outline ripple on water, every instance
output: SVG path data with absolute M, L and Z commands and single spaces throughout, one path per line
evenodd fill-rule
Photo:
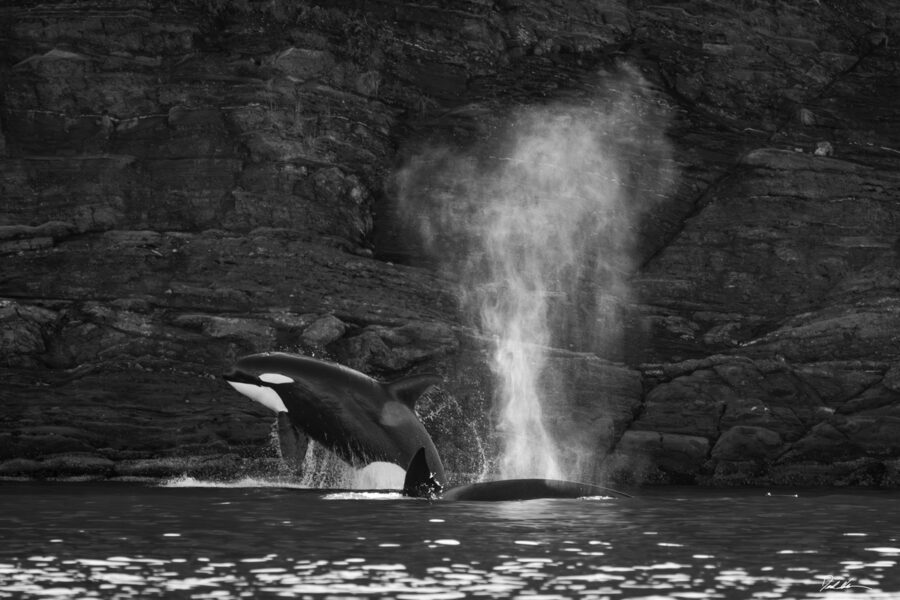
M 332 596 L 412 598 L 489 598 L 497 596 L 539 598 L 658 597 L 692 599 L 720 598 L 849 597 L 850 591 L 820 593 L 823 577 L 852 575 L 857 583 L 871 588 L 866 600 L 900 589 L 897 566 L 900 549 L 889 524 L 900 522 L 898 511 L 886 503 L 875 513 L 848 509 L 832 529 L 825 529 L 835 515 L 816 512 L 812 502 L 782 519 L 771 512 L 772 497 L 753 520 L 745 511 L 710 503 L 701 508 L 644 499 L 639 506 L 617 503 L 580 503 L 574 512 L 571 503 L 537 502 L 505 506 L 407 501 L 363 503 L 357 500 L 398 498 L 396 494 L 353 492 L 348 496 L 257 490 L 178 490 L 153 488 L 155 496 L 126 499 L 119 508 L 108 508 L 105 497 L 88 503 L 79 498 L 77 517 L 70 517 L 72 498 L 41 517 L 42 527 L 5 532 L 0 552 L 0 598 L 144 598 L 159 597 L 208 598 Z M 686 515 L 703 514 L 704 527 L 686 526 Z M 16 522 L 26 523 L 35 502 L 25 502 Z
M 463 562 L 427 568 L 423 576 L 413 576 L 403 562 L 368 562 L 359 556 L 337 561 L 292 561 L 271 553 L 264 556 L 244 557 L 235 562 L 218 562 L 178 559 L 163 560 L 115 556 L 104 559 L 79 559 L 59 561 L 54 555 L 31 555 L 30 562 L 51 565 L 40 569 L 24 569 L 13 563 L 0 563 L 0 598 L 30 595 L 47 597 L 96 596 L 101 592 L 115 591 L 118 598 L 133 598 L 176 593 L 190 593 L 192 598 L 226 597 L 222 590 L 254 590 L 279 596 L 330 595 L 363 597 L 386 596 L 397 598 L 454 598 L 514 595 L 529 589 L 528 598 L 567 598 L 573 595 L 635 595 L 691 599 L 723 597 L 718 592 L 702 589 L 709 584 L 692 575 L 688 563 L 662 562 L 635 566 L 583 565 L 581 573 L 560 575 L 553 572 L 564 566 L 563 561 L 545 557 L 514 556 L 485 570 Z M 815 585 L 818 581 L 812 577 L 792 578 L 753 575 L 745 569 L 723 569 L 716 576 L 718 590 L 752 590 L 755 598 L 780 597 L 793 587 Z M 90 580 L 95 587 L 93 591 L 83 586 L 83 568 L 90 568 Z M 126 573 L 123 569 L 138 564 L 144 569 L 140 574 Z M 867 565 L 886 568 L 894 566 L 894 560 Z M 758 590 L 759 584 L 772 586 L 772 591 Z M 863 580 L 862 585 L 876 586 L 875 580 Z M 10 574 L 17 575 L 14 583 L 3 578 Z M 262 567 L 251 566 L 273 562 L 278 564 Z M 71 571 L 59 570 L 52 565 L 58 565 Z M 242 571 L 241 564 L 252 567 Z M 180 564 L 183 570 L 172 570 Z

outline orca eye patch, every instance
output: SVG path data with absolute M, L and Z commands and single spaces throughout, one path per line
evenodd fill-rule
M 292 383 L 295 381 L 293 379 L 287 376 L 277 373 L 263 373 L 259 375 L 259 380 L 266 383 L 275 384 L 281 384 Z

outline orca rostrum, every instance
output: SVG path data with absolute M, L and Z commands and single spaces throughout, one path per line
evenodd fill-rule
M 441 378 L 435 375 L 414 375 L 386 383 L 380 382 L 356 370 L 334 363 L 294 354 L 272 352 L 241 357 L 224 379 L 236 390 L 279 414 L 279 435 L 283 449 L 290 436 L 284 432 L 285 413 L 292 426 L 357 468 L 377 461 L 390 462 L 406 469 L 420 447 L 424 449 L 428 464 L 442 482 L 445 476 L 442 463 L 434 444 L 415 412 L 415 403 L 426 390 L 440 383 Z

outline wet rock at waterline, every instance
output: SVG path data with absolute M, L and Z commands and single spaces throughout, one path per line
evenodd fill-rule
M 283 473 L 267 413 L 234 398 L 214 376 L 241 354 L 275 349 L 330 357 L 381 378 L 436 370 L 447 383 L 419 407 L 448 467 L 464 481 L 490 469 L 500 441 L 491 425 L 494 347 L 460 297 L 459 280 L 408 225 L 392 175 L 429 149 L 448 148 L 471 161 L 497 162 L 509 116 L 534 107 L 600 107 L 628 64 L 665 116 L 663 135 L 672 148 L 675 180 L 627 229 L 629 254 L 613 271 L 584 270 L 583 286 L 565 295 L 547 292 L 548 310 L 563 324 L 552 332 L 541 377 L 547 428 L 584 478 L 675 483 L 897 485 L 900 430 L 898 216 L 900 116 L 896 113 L 898 48 L 882 41 L 900 37 L 888 9 L 875 2 L 807 8 L 685 2 L 675 7 L 565 1 L 555 7 L 529 0 L 516 6 L 468 5 L 457 10 L 386 2 L 359 12 L 349 5 L 222 3 L 214 15 L 208 3 L 13 3 L 0 9 L 3 89 L 0 98 L 0 476 L 235 476 L 252 470 Z M 647 184 L 638 176 L 621 179 L 636 197 L 646 197 Z M 635 168 L 643 132 L 620 152 Z M 463 253 L 468 247 L 450 239 L 446 252 Z M 614 274 L 617 289 L 593 293 Z

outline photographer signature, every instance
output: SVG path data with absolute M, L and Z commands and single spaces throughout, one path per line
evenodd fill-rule
M 819 591 L 838 591 L 854 589 L 859 589 L 872 590 L 872 588 L 864 585 L 854 583 L 854 578 L 840 578 L 832 576 L 828 576 L 822 578 L 822 585 Z

